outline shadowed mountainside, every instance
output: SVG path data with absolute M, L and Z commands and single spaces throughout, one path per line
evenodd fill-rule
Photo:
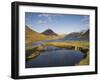
M 71 33 L 65 36 L 66 37 L 72 37 L 70 38 L 75 37 L 80 37 L 81 33 L 74 32 L 72 33 Z
M 53 30 L 49 29 L 45 30 L 45 31 L 40 34 L 42 34 L 50 36 L 58 36 Z
M 89 29 L 81 35 L 81 38 L 89 38 Z
M 89 39 L 89 29 L 84 32 L 85 33 L 79 32 L 73 32 L 65 36 L 64 38 L 78 38 L 85 39 Z

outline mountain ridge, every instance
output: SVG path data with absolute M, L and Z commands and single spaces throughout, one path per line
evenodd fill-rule
M 88 39 L 89 41 L 89 29 L 87 29 L 84 33 L 82 32 L 73 32 L 68 34 L 63 38 L 77 38 L 84 39 Z

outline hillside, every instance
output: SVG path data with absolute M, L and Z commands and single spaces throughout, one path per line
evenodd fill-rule
M 48 38 L 44 35 L 40 34 L 27 26 L 25 26 L 25 39 L 26 43 L 34 42 L 37 41 L 42 40 Z

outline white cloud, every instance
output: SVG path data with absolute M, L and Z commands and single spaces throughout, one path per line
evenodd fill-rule
M 83 22 L 89 22 L 89 17 L 88 16 L 84 16 L 82 20 L 80 21 Z
M 48 24 L 48 22 L 52 21 L 52 15 L 50 14 L 43 14 L 45 13 L 41 14 L 38 15 L 39 19 L 37 22 L 38 25 L 44 25 Z
M 45 20 L 50 21 L 52 20 L 53 15 L 49 14 L 40 14 L 37 16 Z
M 84 16 L 82 20 L 81 19 L 81 23 L 83 23 L 83 27 L 86 29 L 88 29 L 90 25 L 89 21 L 89 17 L 88 16 Z
M 44 20 L 38 20 L 38 22 L 36 23 L 41 24 L 46 24 L 48 22 Z
M 37 16 L 42 17 L 49 17 L 51 15 L 47 14 L 40 14 Z

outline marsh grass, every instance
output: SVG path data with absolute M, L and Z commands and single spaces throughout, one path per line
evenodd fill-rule
M 54 46 L 64 48 L 69 48 L 76 47 L 74 46 L 80 47 L 84 49 L 89 49 L 89 42 L 80 41 L 78 42 L 74 41 L 76 42 L 53 42 L 45 43 L 44 46 Z

